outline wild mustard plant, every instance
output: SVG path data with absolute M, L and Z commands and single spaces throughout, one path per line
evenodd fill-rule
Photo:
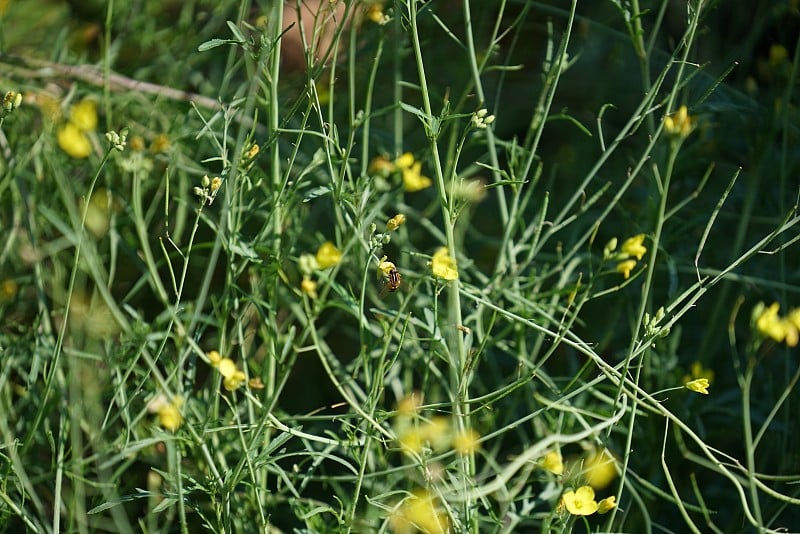
M 449 2 L 309 0 L 301 2 L 186 4 L 177 12 L 156 3 L 141 12 L 131 2 L 108 2 L 103 21 L 86 20 L 96 37 L 73 34 L 81 15 L 55 24 L 59 54 L 37 54 L 11 26 L 3 34 L 3 72 L 9 82 L 0 118 L 0 408 L 1 521 L 7 530 L 39 532 L 82 531 L 536 532 L 601 531 L 779 531 L 797 524 L 794 410 L 800 373 L 796 360 L 800 313 L 794 306 L 798 217 L 796 175 L 798 47 L 769 21 L 795 16 L 790 2 L 745 17 L 723 3 L 692 0 L 676 12 L 670 2 L 646 7 L 637 2 Z M 0 13 L 24 27 L 26 10 L 11 2 Z M 126 128 L 96 135 L 102 124 Z

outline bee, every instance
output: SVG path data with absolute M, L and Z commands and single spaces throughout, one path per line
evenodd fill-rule
M 400 287 L 402 279 L 402 274 L 394 267 L 388 270 L 386 282 L 385 280 L 384 284 L 384 288 L 390 292 L 395 292 Z
M 378 269 L 378 276 L 383 279 L 383 287 L 379 296 L 382 298 L 386 292 L 395 292 L 400 288 L 402 281 L 402 276 L 395 264 L 389 261 L 386 261 L 386 256 L 383 256 L 380 261 Z

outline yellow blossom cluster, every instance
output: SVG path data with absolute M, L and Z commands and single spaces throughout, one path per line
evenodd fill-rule
M 82 101 L 72 106 L 69 112 L 69 120 L 57 130 L 57 141 L 60 148 L 70 156 L 76 159 L 84 159 L 92 153 L 92 145 L 89 134 L 97 128 L 98 120 L 96 102 L 90 99 L 83 99 Z
M 388 231 L 395 231 L 406 222 L 406 216 L 403 214 L 398 214 L 388 220 L 386 226 Z
M 583 474 L 588 485 L 595 489 L 600 490 L 606 488 L 617 476 L 617 469 L 615 459 L 607 449 L 590 451 L 583 464 Z
M 580 466 L 580 471 L 571 473 L 568 477 L 578 477 L 584 481 L 584 485 L 574 490 L 566 491 L 562 496 L 559 507 L 574 515 L 590 515 L 596 513 L 606 513 L 615 507 L 615 497 L 611 496 L 598 502 L 595 498 L 595 490 L 601 490 L 607 487 L 617 476 L 616 461 L 607 449 L 599 450 L 594 449 L 589 451 L 583 458 L 571 464 L 573 466 Z M 560 451 L 552 450 L 547 452 L 540 462 L 542 468 L 558 476 L 565 474 L 565 467 Z
M 218 351 L 212 351 L 207 354 L 211 366 L 217 368 L 223 378 L 223 385 L 226 390 L 233 391 L 239 388 L 246 381 L 246 376 L 244 372 L 238 369 L 235 363 L 229 358 L 221 356 Z
M 683 379 L 684 387 L 692 391 L 703 394 L 709 394 L 707 387 L 708 388 L 715 375 L 713 370 L 704 368 L 701 362 L 695 360 L 690 367 L 690 373 L 684 376 Z
M 583 516 L 590 515 L 595 513 L 604 514 L 613 509 L 616 505 L 616 496 L 611 496 L 603 499 L 599 502 L 595 501 L 595 491 L 591 486 L 587 485 L 568 491 L 562 495 L 561 502 L 570 514 Z
M 394 431 L 401 449 L 408 454 L 421 454 L 425 448 L 437 451 L 443 451 L 451 448 L 461 455 L 473 454 L 480 449 L 480 436 L 478 432 L 469 428 L 458 431 L 451 429 L 449 418 L 442 416 L 435 416 L 427 419 L 420 416 L 419 411 L 421 400 L 420 396 L 415 393 L 402 398 L 398 404 L 398 413 L 394 420 Z
M 324 242 L 318 249 L 315 256 L 316 261 L 319 269 L 326 269 L 339 264 L 342 258 L 342 254 L 332 242 Z
M 397 268 L 395 264 L 387 259 L 388 257 L 384 255 L 380 258 L 378 267 L 377 271 L 378 277 L 387 281 L 390 279 L 392 273 L 397 271 Z
M 618 241 L 617 238 L 612 238 L 606 245 L 604 249 L 604 259 L 617 261 L 616 271 L 621 274 L 625 279 L 629 278 L 638 261 L 642 259 L 647 250 L 644 244 L 645 234 L 638 234 L 625 240 L 619 252 L 616 251 Z
M 376 24 L 381 25 L 385 25 L 392 19 L 384 13 L 382 2 L 374 2 L 367 7 L 366 13 L 366 17 L 371 21 Z
M 184 403 L 183 396 L 175 396 L 169 399 L 163 394 L 159 394 L 149 402 L 147 408 L 150 413 L 156 414 L 159 425 L 171 432 L 175 432 L 181 425 L 183 420 L 181 409 Z
M 341 261 L 343 256 L 342 252 L 331 242 L 324 242 L 317 250 L 315 254 L 302 254 L 298 260 L 298 266 L 303 276 L 300 286 L 301 291 L 313 299 L 317 298 L 317 290 L 318 284 L 312 277 L 312 273 L 338 265 Z
M 779 343 L 785 342 L 788 347 L 796 347 L 800 338 L 800 308 L 794 308 L 785 316 L 779 316 L 780 303 L 774 302 L 768 308 L 763 302 L 756 305 L 753 311 L 753 315 L 757 331 L 764 337 L 769 338 Z
M 449 518 L 440 503 L 438 498 L 428 490 L 418 489 L 411 493 L 392 513 L 389 519 L 389 524 L 394 534 L 414 534 L 421 532 L 432 534 L 444 534 L 450 531 Z
M 708 379 L 704 378 L 699 378 L 686 382 L 684 386 L 688 389 L 695 392 L 707 395 L 709 394 L 708 389 L 710 383 Z
M 542 468 L 556 475 L 562 475 L 564 471 L 564 466 L 562 457 L 559 451 L 554 450 L 547 452 L 541 462 Z
M 689 136 L 695 127 L 694 120 L 689 114 L 686 106 L 682 105 L 676 112 L 664 118 L 664 130 L 671 136 L 676 138 L 683 139 Z
M 447 247 L 441 247 L 432 255 L 431 267 L 434 277 L 446 280 L 456 280 L 458 276 L 457 264 L 455 259 L 449 255 L 449 251 Z
M 432 180 L 422 174 L 422 162 L 415 160 L 414 155 L 407 151 L 393 162 L 383 156 L 378 156 L 371 161 L 369 168 L 369 172 L 386 176 L 395 173 L 399 173 L 402 177 L 403 187 L 406 192 L 416 192 L 427 188 L 432 185 Z

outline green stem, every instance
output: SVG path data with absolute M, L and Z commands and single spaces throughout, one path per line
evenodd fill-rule
M 468 375 L 465 371 L 467 366 L 467 355 L 465 350 L 464 335 L 460 330 L 453 328 L 452 335 L 456 343 L 455 355 L 451 350 L 451 374 L 452 390 L 456 392 L 454 402 L 454 412 L 456 427 L 459 433 L 471 428 L 470 419 L 471 410 L 468 401 Z M 431 129 L 428 134 L 433 160 L 435 179 L 440 201 L 448 250 L 451 256 L 457 257 L 457 248 L 454 229 L 456 222 L 451 203 L 453 199 L 448 199 L 443 170 L 438 147 L 438 130 Z M 430 96 L 428 91 L 418 29 L 416 0 L 409 0 L 408 5 L 414 55 L 416 61 L 424 112 L 429 118 L 433 118 Z M 449 323 L 458 326 L 462 325 L 462 314 L 459 290 L 460 279 L 452 281 L 448 288 L 448 301 Z M 464 473 L 463 488 L 465 494 L 469 495 L 467 491 L 475 474 L 475 454 L 471 452 L 462 457 L 462 468 Z M 473 515 L 472 499 L 468 497 L 463 501 L 463 512 L 466 524 L 470 525 L 470 531 L 477 532 L 477 516 Z

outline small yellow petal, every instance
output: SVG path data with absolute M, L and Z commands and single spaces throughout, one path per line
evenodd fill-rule
M 416 192 L 427 188 L 432 185 L 431 179 L 425 176 L 421 175 L 421 170 L 422 164 L 419 162 L 415 162 L 411 167 L 402 169 L 402 174 L 404 189 L 407 192 Z
M 406 218 L 404 214 L 398 214 L 393 217 L 387 221 L 387 230 L 394 231 L 406 222 Z
M 392 513 L 389 519 L 389 524 L 392 531 L 396 533 L 409 533 L 422 532 L 428 534 L 444 534 L 450 531 L 449 518 L 441 509 L 438 499 L 427 490 L 417 490 Z
M 318 249 L 315 256 L 319 269 L 325 269 L 337 265 L 341 260 L 342 254 L 332 242 L 325 242 Z
M 317 282 L 316 282 L 308 277 L 304 277 L 301 283 L 301 290 L 307 295 L 314 300 L 318 296 L 316 291 L 317 287 Z
M 591 453 L 584 463 L 584 473 L 587 484 L 594 488 L 599 490 L 608 486 L 617 476 L 617 471 L 614 457 L 605 449 Z
M 222 358 L 219 362 L 217 367 L 220 373 L 224 378 L 228 378 L 233 377 L 237 370 L 235 363 L 229 358 Z
M 542 461 L 542 467 L 547 470 L 556 475 L 562 475 L 564 470 L 563 462 L 561 454 L 557 451 L 551 451 L 547 453 Z
M 645 237 L 645 234 L 639 234 L 628 239 L 622 244 L 621 251 L 630 256 L 636 257 L 637 260 L 641 260 L 647 250 L 643 245 Z
M 183 397 L 177 396 L 170 402 L 163 403 L 158 409 L 158 416 L 159 424 L 166 429 L 172 432 L 176 431 L 182 425 L 182 415 L 180 409 L 183 404 Z
M 604 514 L 616 507 L 616 496 L 610 496 L 598 502 L 598 508 L 597 512 L 600 514 Z
M 625 279 L 628 279 L 637 262 L 636 260 L 630 259 L 631 260 L 626 260 L 618 263 L 616 267 L 616 271 L 621 274 L 622 274 Z
M 402 169 L 406 169 L 410 168 L 414 165 L 415 159 L 412 153 L 406 152 L 394 161 L 394 165 L 398 168 Z
M 480 440 L 480 434 L 472 429 L 467 429 L 458 433 L 457 433 L 453 440 L 453 447 L 456 452 L 462 455 L 474 454 L 480 447 L 479 438 Z
M 411 417 L 417 414 L 422 401 L 421 396 L 419 393 L 414 392 L 403 397 L 398 403 L 397 409 L 399 416 Z
M 92 152 L 92 146 L 90 141 L 86 134 L 72 122 L 68 122 L 57 131 L 57 141 L 60 148 L 70 156 L 76 159 L 83 159 L 89 156 Z
M 368 172 L 372 175 L 376 174 L 387 175 L 395 170 L 395 164 L 390 161 L 384 156 L 377 156 L 372 159 L 368 168 Z
M 98 122 L 97 109 L 96 103 L 90 99 L 85 99 L 71 107 L 70 115 L 70 121 L 83 132 L 91 132 L 96 130 Z
M 700 378 L 698 379 L 692 380 L 686 383 L 685 386 L 689 390 L 703 394 L 708 395 L 709 380 L 705 378 Z
M 562 501 L 568 512 L 574 515 L 590 515 L 598 511 L 598 505 L 594 498 L 594 491 L 591 486 L 583 486 L 574 491 L 567 491 L 562 496 Z
M 454 280 L 458 278 L 458 272 L 455 259 L 450 256 L 447 247 L 441 247 L 433 254 L 431 264 L 433 274 L 436 278 L 440 278 L 446 280 Z

